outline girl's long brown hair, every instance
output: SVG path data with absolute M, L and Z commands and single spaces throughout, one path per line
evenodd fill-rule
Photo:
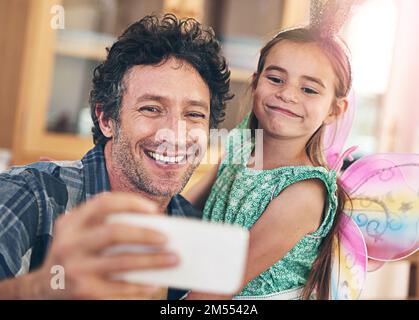
M 255 90 L 259 78 L 263 70 L 266 58 L 271 48 L 281 41 L 286 40 L 298 43 L 312 43 L 318 45 L 326 55 L 331 63 L 338 80 L 335 89 L 335 99 L 348 96 L 352 80 L 348 49 L 343 41 L 336 36 L 323 38 L 316 30 L 308 28 L 300 28 L 290 29 L 282 32 L 277 35 L 264 46 L 261 51 L 256 74 L 253 80 L 252 86 Z M 317 299 L 323 300 L 329 298 L 329 292 L 331 277 L 331 271 L 333 244 L 333 240 L 338 231 L 338 227 L 341 214 L 347 201 L 350 200 L 338 179 L 337 197 L 338 201 L 335 218 L 331 229 L 320 245 L 317 257 L 313 264 L 305 286 L 302 293 L 302 299 L 309 299 L 314 291 Z M 306 146 L 306 152 L 308 157 L 314 166 L 322 166 L 328 168 L 323 152 L 323 138 L 325 129 L 323 125 L 311 136 Z M 252 112 L 249 123 L 250 129 L 253 131 L 258 128 L 258 121 L 253 112 Z

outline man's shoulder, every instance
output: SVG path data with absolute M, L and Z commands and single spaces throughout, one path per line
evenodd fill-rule
M 35 162 L 30 164 L 18 166 L 14 166 L 5 172 L 5 174 L 13 175 L 17 175 L 23 172 L 39 172 L 52 175 L 56 174 L 57 170 L 82 170 L 83 165 L 80 159 L 75 161 L 49 161 Z
M 40 162 L 22 166 L 15 166 L 0 175 L 0 218 L 4 227 L 0 233 L 0 279 L 27 272 L 40 264 L 43 260 L 50 237 L 51 239 L 54 220 L 66 210 L 69 197 L 68 186 L 61 177 L 61 169 L 74 168 L 74 164 L 61 164 L 50 162 Z
M 82 185 L 83 179 L 81 170 L 83 166 L 81 161 L 52 161 L 50 162 L 38 162 L 20 166 L 14 166 L 0 175 L 0 188 L 2 196 L 2 200 L 6 198 L 6 194 L 27 192 L 34 195 L 43 193 L 49 197 L 53 197 L 62 198 L 67 192 L 67 185 Z
M 2 184 L 9 182 L 10 183 L 26 182 L 29 186 L 34 184 L 39 185 L 58 184 L 67 182 L 65 180 L 70 176 L 73 180 L 79 178 L 81 181 L 80 172 L 83 166 L 81 161 L 49 161 L 47 162 L 37 162 L 26 165 L 18 166 L 14 166 L 0 175 L 0 180 Z

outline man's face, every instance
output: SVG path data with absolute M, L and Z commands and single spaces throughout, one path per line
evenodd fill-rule
M 113 133 L 111 145 L 113 164 L 132 186 L 151 195 L 168 197 L 180 192 L 186 184 L 201 159 L 206 146 L 209 127 L 210 109 L 210 92 L 208 86 L 196 70 L 188 63 L 172 58 L 157 66 L 147 65 L 134 66 L 124 77 L 125 90 L 122 101 L 120 114 L 119 125 L 112 123 Z

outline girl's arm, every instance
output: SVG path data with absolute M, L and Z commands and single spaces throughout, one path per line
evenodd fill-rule
M 312 179 L 296 183 L 283 190 L 279 196 L 272 200 L 262 215 L 250 230 L 249 250 L 245 275 L 242 287 L 237 293 L 239 293 L 250 281 L 270 267 L 285 256 L 304 236 L 317 230 L 321 223 L 324 208 L 326 193 L 325 187 L 321 181 L 316 179 Z M 188 295 L 187 299 L 231 299 L 234 295 L 226 296 L 192 292 Z
M 198 209 L 202 211 L 209 196 L 212 186 L 215 182 L 217 173 L 223 156 L 221 156 L 216 164 L 212 165 L 201 179 L 191 187 L 188 191 L 184 193 L 184 197 Z

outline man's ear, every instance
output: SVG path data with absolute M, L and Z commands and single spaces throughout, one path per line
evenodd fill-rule
M 100 128 L 104 136 L 108 138 L 112 138 L 114 134 L 114 124 L 112 120 L 113 119 L 105 119 L 103 109 L 101 104 L 96 104 L 95 110 L 96 116 L 97 117 Z
M 335 104 L 333 105 L 329 114 L 323 122 L 326 126 L 332 123 L 337 120 L 337 118 L 344 114 L 347 110 L 349 104 L 348 100 L 345 96 L 344 98 L 340 98 L 336 99 Z

